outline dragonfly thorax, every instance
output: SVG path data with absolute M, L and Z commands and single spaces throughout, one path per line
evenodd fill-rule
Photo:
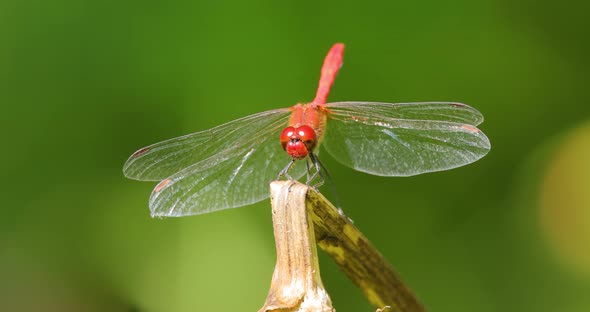
M 285 128 L 282 132 L 280 136 L 280 140 L 283 148 L 292 158 L 297 159 L 302 159 L 308 156 L 309 153 L 313 151 L 317 143 L 315 131 L 310 126 L 304 125 L 296 128 L 291 126 Z

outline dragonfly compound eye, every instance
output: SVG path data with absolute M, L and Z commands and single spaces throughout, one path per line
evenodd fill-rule
M 312 127 L 305 125 L 302 126 L 296 129 L 298 137 L 305 145 L 308 150 L 311 151 L 315 148 L 316 142 L 316 135 L 315 131 Z
M 289 155 L 295 159 L 302 159 L 306 157 L 312 151 L 316 144 L 316 135 L 314 130 L 310 126 L 304 125 L 297 128 L 290 126 L 285 128 L 282 132 L 280 136 L 281 144 L 283 148 Z
M 294 127 L 290 126 L 288 127 L 287 127 L 281 132 L 280 139 L 281 144 L 284 150 L 286 151 L 286 146 L 289 141 L 294 137 L 296 132 Z

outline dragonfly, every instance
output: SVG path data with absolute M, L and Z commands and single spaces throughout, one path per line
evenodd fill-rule
M 476 161 L 486 155 L 491 147 L 489 140 L 477 126 L 483 122 L 483 116 L 478 110 L 462 103 L 448 102 L 383 103 L 379 102 L 325 102 L 343 61 L 344 45 L 337 42 L 331 47 L 322 65 L 318 89 L 313 102 L 261 112 L 234 120 L 210 129 L 166 140 L 140 149 L 131 155 L 124 165 L 123 172 L 127 178 L 144 181 L 160 181 L 152 191 L 149 201 L 151 215 L 155 217 L 176 217 L 202 214 L 232 208 L 247 206 L 269 197 L 268 183 L 280 176 L 298 180 L 307 173 L 308 181 L 317 175 L 309 173 L 309 160 L 316 168 L 316 173 L 321 172 L 318 157 L 320 144 L 337 161 L 355 170 L 378 176 L 408 176 L 456 168 Z M 297 165 L 304 161 L 306 166 Z

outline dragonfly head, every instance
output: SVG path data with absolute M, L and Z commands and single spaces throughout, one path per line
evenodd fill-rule
M 296 128 L 291 126 L 285 128 L 282 132 L 280 136 L 280 140 L 283 148 L 292 158 L 297 159 L 303 159 L 308 156 L 309 153 L 313 151 L 317 143 L 316 134 L 312 127 L 305 125 Z

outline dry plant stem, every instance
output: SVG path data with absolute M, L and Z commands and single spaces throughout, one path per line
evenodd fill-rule
M 282 311 L 286 312 L 297 311 L 335 311 L 332 307 L 331 301 L 323 285 L 320 277 L 316 243 L 313 225 L 310 214 L 306 208 L 306 200 L 309 187 L 302 184 L 290 181 L 271 182 L 271 197 L 274 232 L 276 244 L 277 260 L 271 283 L 270 289 L 264 305 L 259 311 Z
M 359 286 L 369 301 L 377 308 L 390 307 L 385 311 L 400 312 L 421 312 L 425 310 L 410 290 L 402 281 L 394 269 L 378 251 L 351 222 L 347 217 L 342 215 L 324 196 L 310 188 L 306 202 L 308 210 L 312 212 L 315 234 L 318 244 L 338 265 L 355 284 Z
M 347 217 L 343 216 L 327 199 L 313 189 L 294 181 L 276 181 L 271 184 L 271 198 L 273 210 L 273 221 L 277 252 L 277 261 L 266 303 L 260 311 L 334 311 L 330 299 L 321 282 L 316 250 L 316 238 L 320 247 L 327 252 L 351 280 L 359 286 L 369 301 L 376 307 L 383 311 L 406 312 L 420 312 L 425 311 L 417 299 L 401 280 L 392 267 L 350 221 Z

